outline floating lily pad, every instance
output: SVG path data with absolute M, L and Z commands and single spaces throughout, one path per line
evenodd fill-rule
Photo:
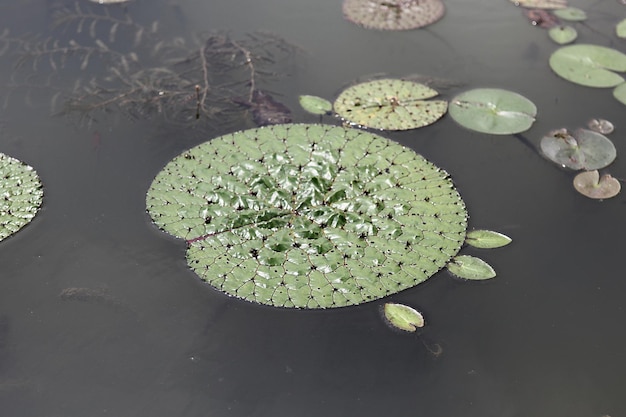
M 503 234 L 494 231 L 484 230 L 473 230 L 468 232 L 466 238 L 466 243 L 471 246 L 478 248 L 496 248 L 508 245 L 512 240 L 511 238 Z
M 626 83 L 623 83 L 619 85 L 613 90 L 613 96 L 619 101 L 623 104 L 626 104 Z
M 420 312 L 411 307 L 402 304 L 394 303 L 385 303 L 383 310 L 385 318 L 391 326 L 409 332 L 415 332 L 419 328 L 424 327 L 425 323 L 423 316 Z
M 406 130 L 422 127 L 433 123 L 442 117 L 447 111 L 447 102 L 442 100 L 425 100 L 437 96 L 438 92 L 426 85 L 404 80 L 392 79 L 381 79 L 357 84 L 346 89 L 338 96 L 334 103 L 334 109 L 337 114 L 352 124 L 378 129 L 389 130 Z
M 561 24 L 559 20 L 551 11 L 537 8 L 527 9 L 524 12 L 525 16 L 528 18 L 532 25 L 547 29 L 552 28 Z
M 562 47 L 554 52 L 549 59 L 550 66 L 556 74 L 569 81 L 582 85 L 592 87 L 612 87 L 624 82 L 624 78 L 612 71 L 622 72 L 626 72 L 626 54 L 610 48 L 601 46 L 586 44 L 579 44 Z
M 465 127 L 478 132 L 503 135 L 522 132 L 530 128 L 534 122 L 537 108 L 531 101 L 519 94 L 501 89 L 480 88 L 468 91 L 457 96 L 451 101 L 449 111 L 450 115 L 456 122 Z
M 382 30 L 403 30 L 414 29 L 426 26 L 435 22 L 442 18 L 445 12 L 445 6 L 441 0 L 344 0 L 343 5 L 343 13 L 345 18 L 350 21 L 366 28 Z
M 460 278 L 471 280 L 481 280 L 490 279 L 496 276 L 495 270 L 487 263 L 481 259 L 467 255 L 460 255 L 453 258 L 451 262 L 447 265 L 447 269 L 454 275 Z
M 548 32 L 549 36 L 555 42 L 559 44 L 565 44 L 573 42 L 578 36 L 577 31 L 573 27 L 569 26 L 556 26 L 551 28 Z
M 626 19 L 622 19 L 616 26 L 615 31 L 616 31 L 616 35 L 621 38 L 626 38 Z
M 511 0 L 516 6 L 520 6 L 528 8 L 552 9 L 556 9 L 563 8 L 567 7 L 567 0 Z
M 299 98 L 299 102 L 303 109 L 308 112 L 317 115 L 324 115 L 332 112 L 332 103 L 325 99 L 317 96 L 307 95 L 301 95 Z
M 587 171 L 577 174 L 573 182 L 575 189 L 580 193 L 592 199 L 607 199 L 615 196 L 620 192 L 621 186 L 620 182 L 609 174 L 605 174 L 600 178 L 599 173 L 596 169 L 592 171 Z
M 147 194 L 147 209 L 157 225 L 167 232 L 188 241 L 187 262 L 197 274 L 216 288 L 232 296 L 258 303 L 281 307 L 322 308 L 356 305 L 398 292 L 423 282 L 445 266 L 459 250 L 465 239 L 467 215 L 463 202 L 447 174 L 411 150 L 385 138 L 356 129 L 318 124 L 284 124 L 248 130 L 222 136 L 200 145 L 174 158 L 156 177 Z
M 597 132 L 601 134 L 611 134 L 614 130 L 614 125 L 610 121 L 603 119 L 592 119 L 587 123 L 587 127 L 591 130 Z
M 16 159 L 1 153 L 0 154 L 0 197 L 0 240 L 4 239 L 21 229 L 33 219 L 42 204 L 43 194 L 41 182 L 37 174 L 33 168 Z
M 587 13 L 581 9 L 572 7 L 559 8 L 561 9 L 554 10 L 554 14 L 561 19 L 569 21 L 583 21 L 587 19 Z
M 587 129 L 579 129 L 570 134 L 565 128 L 551 132 L 542 138 L 540 144 L 542 151 L 547 158 L 560 165 L 566 167 L 576 170 L 584 169 L 589 170 L 601 169 L 611 164 L 616 157 L 616 150 L 614 144 L 607 138 L 601 134 Z

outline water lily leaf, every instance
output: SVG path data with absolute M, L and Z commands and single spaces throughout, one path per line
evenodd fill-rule
M 441 0 L 408 0 L 344 0 L 343 5 L 343 13 L 345 18 L 350 21 L 366 28 L 382 30 L 403 30 L 414 29 L 429 25 L 441 19 L 445 12 L 445 6 Z
M 624 19 L 617 23 L 615 30 L 617 36 L 621 38 L 626 38 L 626 19 Z
M 532 25 L 547 29 L 552 28 L 561 24 L 560 21 L 551 11 L 543 9 L 537 8 L 527 9 L 523 12 Z
M 616 157 L 616 150 L 614 144 L 602 134 L 585 129 L 579 129 L 570 134 L 566 129 L 560 129 L 552 132 L 542 138 L 540 144 L 543 154 L 549 159 L 562 166 L 577 170 L 583 169 L 588 170 L 600 169 L 609 165 Z
M 442 117 L 447 111 L 447 102 L 442 100 L 425 100 L 439 95 L 437 91 L 425 85 L 409 81 L 394 79 L 381 79 L 357 84 L 346 89 L 338 96 L 334 103 L 334 110 L 341 117 L 353 124 L 377 129 L 390 130 L 406 130 L 422 127 L 433 123 Z
M 520 6 L 528 8 L 552 9 L 556 9 L 563 8 L 567 7 L 567 0 L 511 0 L 516 6 Z
M 583 21 L 587 19 L 587 16 L 586 12 L 578 8 L 572 7 L 566 7 L 558 9 L 553 12 L 556 16 L 564 20 L 571 21 Z
M 300 95 L 299 98 L 299 102 L 303 109 L 308 112 L 317 115 L 324 115 L 332 112 L 332 103 L 325 99 L 317 96 L 307 95 Z
M 471 246 L 478 248 L 496 248 L 508 245 L 512 240 L 511 238 L 505 235 L 498 232 L 486 230 L 473 230 L 468 232 L 466 238 L 466 243 Z
M 548 32 L 549 36 L 555 42 L 559 44 L 565 44 L 573 42 L 578 36 L 577 31 L 573 27 L 569 26 L 556 26 L 551 28 Z
M 592 87 L 612 87 L 624 82 L 623 77 L 613 71 L 626 72 L 626 54 L 610 48 L 601 46 L 586 44 L 578 44 L 561 47 L 550 56 L 549 63 L 551 68 L 556 74 L 569 81 L 582 85 Z
M 611 134 L 614 130 L 614 125 L 610 121 L 603 119 L 599 119 L 595 118 L 588 121 L 587 126 L 590 130 L 603 134 Z
M 484 133 L 497 134 L 510 134 L 522 132 L 530 128 L 534 121 L 537 110 L 536 106 L 531 101 L 519 94 L 501 89 L 480 88 L 468 91 L 457 96 L 451 101 L 449 111 L 451 117 L 459 124 L 469 129 Z
M 613 96 L 619 101 L 623 104 L 626 104 L 626 83 L 623 83 L 619 85 L 613 90 Z
M 381 298 L 419 284 L 443 268 L 460 249 L 465 239 L 467 215 L 463 202 L 447 174 L 410 149 L 377 135 L 356 129 L 318 124 L 284 124 L 242 131 L 222 136 L 190 149 L 170 161 L 155 178 L 147 194 L 147 210 L 157 225 L 167 232 L 188 241 L 187 262 L 198 275 L 220 291 L 245 300 L 278 307 L 324 308 L 354 305 Z
M 467 255 L 460 255 L 453 258 L 451 262 L 447 265 L 447 269 L 454 275 L 460 278 L 471 280 L 483 280 L 492 278 L 496 276 L 495 270 L 487 263 L 481 259 Z
M 411 307 L 402 304 L 394 303 L 386 303 L 383 309 L 385 318 L 391 326 L 409 332 L 415 332 L 419 328 L 424 327 L 425 323 L 423 316 L 420 312 Z
M 577 191 L 587 197 L 594 199 L 607 199 L 615 196 L 620 192 L 621 186 L 620 182 L 609 174 L 605 174 L 600 178 L 599 173 L 596 169 L 592 171 L 587 171 L 577 174 L 573 181 L 574 186 Z
M 4 239 L 21 229 L 33 219 L 42 204 L 43 194 L 42 186 L 39 177 L 32 167 L 16 159 L 1 153 L 0 154 L 0 197 L 0 240 Z

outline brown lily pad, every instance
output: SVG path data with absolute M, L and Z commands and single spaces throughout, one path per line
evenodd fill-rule
M 407 30 L 414 29 L 426 26 L 439 20 L 445 14 L 445 6 L 441 0 L 344 0 L 343 5 L 343 11 L 344 17 L 348 20 L 366 28 L 382 30 Z
M 515 5 L 527 8 L 555 9 L 559 9 L 567 7 L 567 0 L 511 0 Z
M 594 199 L 607 199 L 615 196 L 620 192 L 621 186 L 620 182 L 609 174 L 605 174 L 601 178 L 597 170 L 580 172 L 574 179 L 573 183 L 576 190 L 585 196 Z

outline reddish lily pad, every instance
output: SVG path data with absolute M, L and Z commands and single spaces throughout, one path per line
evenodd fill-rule
M 604 119 L 600 119 L 594 118 L 587 123 L 587 127 L 591 130 L 597 132 L 601 134 L 611 134 L 614 130 L 614 124 L 609 121 Z
M 343 13 L 345 18 L 350 21 L 366 28 L 382 30 L 404 30 L 415 29 L 429 25 L 441 19 L 445 12 L 445 6 L 441 0 L 344 0 L 343 5 Z
M 604 174 L 601 178 L 597 170 L 580 172 L 574 179 L 573 183 L 576 190 L 585 196 L 594 199 L 607 199 L 615 196 L 620 192 L 621 186 L 619 181 L 608 174 Z

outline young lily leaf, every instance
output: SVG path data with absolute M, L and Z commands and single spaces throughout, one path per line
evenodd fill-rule
M 537 26 L 539 27 L 549 29 L 561 25 L 560 20 L 549 10 L 542 9 L 536 8 L 531 9 L 527 9 L 523 12 L 533 26 Z
M 626 83 L 623 83 L 619 85 L 613 90 L 613 96 L 619 101 L 623 104 L 626 104 Z
M 616 35 L 621 38 L 626 38 L 626 19 L 622 19 L 616 26 L 615 31 L 616 31 Z
M 615 196 L 620 192 L 621 186 L 620 182 L 608 174 L 603 175 L 600 179 L 599 173 L 596 169 L 592 171 L 587 171 L 577 174 L 573 182 L 575 189 L 580 193 L 592 199 L 607 199 Z
M 614 125 L 610 121 L 603 119 L 592 119 L 588 121 L 587 126 L 590 130 L 597 132 L 601 134 L 611 134 L 614 130 Z
M 551 28 L 548 32 L 549 36 L 555 42 L 559 44 L 565 44 L 573 42 L 578 36 L 577 31 L 573 27 L 569 26 L 556 26 Z
M 607 138 L 599 133 L 584 129 L 579 129 L 570 134 L 565 128 L 551 132 L 542 138 L 540 144 L 542 152 L 547 158 L 560 165 L 566 167 L 576 170 L 584 169 L 589 170 L 601 169 L 612 163 L 616 156 L 616 150 L 614 144 Z
M 308 112 L 317 115 L 323 115 L 328 114 L 332 112 L 332 103 L 325 99 L 320 97 L 309 95 L 300 95 L 299 98 L 299 102 L 303 109 Z
M 550 67 L 556 74 L 569 81 L 582 85 L 592 87 L 613 87 L 624 82 L 623 77 L 612 71 L 622 72 L 626 72 L 626 54 L 610 48 L 601 46 L 586 44 L 579 44 L 562 47 L 553 53 L 549 60 Z
M 30 222 L 34 217 L 42 204 L 43 194 L 41 182 L 37 174 L 33 168 L 16 159 L 1 153 L 0 154 L 0 197 L 0 240 L 4 239 L 16 232 Z
M 510 0 L 517 6 L 521 6 L 527 8 L 551 9 L 555 9 L 564 8 L 568 5 L 566 0 Z
M 425 323 L 423 316 L 420 312 L 406 305 L 395 303 L 385 303 L 384 308 L 384 314 L 385 318 L 391 326 L 409 332 L 415 332 L 419 328 L 424 327 Z
M 467 213 L 461 198 L 447 174 L 410 149 L 377 135 L 356 129 L 319 124 L 282 124 L 247 130 L 218 137 L 189 150 L 170 161 L 156 177 L 147 193 L 147 210 L 157 225 L 167 232 L 188 241 L 187 262 L 198 275 L 219 290 L 238 298 L 272 306 L 306 308 L 327 308 L 361 304 L 413 287 L 432 276 L 457 254 L 465 239 Z
M 471 280 L 480 280 L 489 279 L 495 277 L 496 273 L 490 265 L 481 259 L 467 255 L 460 255 L 453 258 L 451 262 L 447 266 L 448 271 L 460 278 Z
M 344 0 L 343 5 L 343 13 L 345 18 L 350 21 L 366 28 L 382 30 L 403 30 L 414 29 L 426 26 L 439 20 L 444 15 L 445 7 L 441 0 L 422 0 L 416 1 L 412 0 L 408 1 L 404 0 Z
M 378 129 L 389 130 L 407 130 L 422 127 L 433 123 L 442 117 L 447 111 L 447 102 L 442 100 L 425 100 L 439 95 L 437 91 L 425 85 L 409 81 L 394 79 L 381 79 L 357 84 L 346 89 L 338 96 L 334 103 L 334 109 L 337 114 L 352 124 Z
M 449 111 L 451 117 L 459 124 L 469 129 L 484 133 L 504 135 L 522 132 L 530 128 L 534 121 L 537 110 L 536 106 L 531 101 L 517 93 L 501 89 L 480 88 L 468 91 L 457 96 L 451 101 Z
M 586 12 L 578 8 L 571 7 L 562 8 L 554 11 L 554 14 L 561 19 L 569 21 L 583 21 L 587 19 L 587 15 Z
M 508 245 L 512 240 L 511 238 L 505 235 L 498 232 L 486 230 L 473 230 L 468 232 L 466 238 L 466 243 L 471 246 L 478 248 L 496 248 Z

